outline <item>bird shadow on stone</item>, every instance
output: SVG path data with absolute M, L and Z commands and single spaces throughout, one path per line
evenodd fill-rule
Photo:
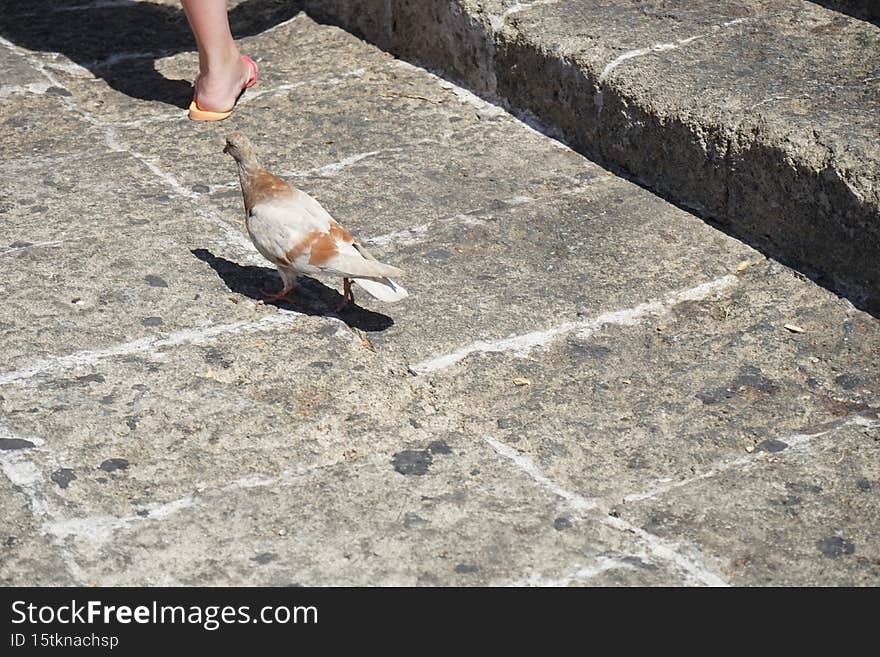
M 363 308 L 354 303 L 350 303 L 342 310 L 336 313 L 335 309 L 343 297 L 339 292 L 312 278 L 301 276 L 298 281 L 298 286 L 293 301 L 280 301 L 266 304 L 312 316 L 322 316 L 338 318 L 350 327 L 369 332 L 381 332 L 394 325 L 393 318 Z M 273 292 L 279 289 L 281 284 L 280 278 L 274 269 L 257 266 L 244 266 L 215 255 L 206 249 L 192 249 L 191 253 L 212 268 L 231 291 L 256 300 L 263 300 L 262 290 Z
M 91 3 L 80 0 L 0 0 L 0 35 L 18 46 L 34 51 L 60 53 L 105 81 L 110 87 L 131 97 L 186 108 L 192 98 L 191 79 L 168 79 L 156 70 L 156 60 L 183 52 L 195 52 L 195 40 L 180 4 L 162 4 L 121 0 Z M 294 0 L 283 2 L 276 0 L 245 0 L 229 10 L 230 25 L 235 38 L 256 35 L 291 18 L 302 10 L 301 3 Z

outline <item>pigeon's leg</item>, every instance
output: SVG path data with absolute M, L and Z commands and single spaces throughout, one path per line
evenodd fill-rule
M 264 298 L 257 303 L 260 304 L 272 303 L 280 300 L 295 301 L 295 299 L 287 295 L 294 290 L 296 286 L 289 287 L 285 286 L 279 293 L 273 294 L 260 290 Z
M 279 268 L 280 273 L 284 284 L 282 289 L 279 293 L 275 294 L 260 290 L 264 298 L 258 304 L 272 303 L 281 300 L 285 300 L 295 302 L 296 300 L 288 295 L 296 289 L 297 285 L 296 275 Z
M 348 278 L 344 278 L 344 291 L 342 300 L 336 308 L 335 312 L 341 311 L 350 302 L 354 303 L 354 298 L 353 293 L 351 287 L 351 280 Z

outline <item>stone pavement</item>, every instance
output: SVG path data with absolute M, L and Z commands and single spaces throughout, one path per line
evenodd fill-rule
M 259 60 L 262 78 L 224 124 L 194 124 L 185 119 L 186 83 L 196 68 L 177 3 L 85 2 L 24 16 L 34 3 L 2 3 L 4 84 L 0 89 L 3 188 L 0 263 L 0 468 L 0 583 L 27 585 L 767 585 L 877 585 L 880 581 L 880 326 L 875 318 L 687 212 L 606 170 L 471 93 L 278 2 L 241 3 L 232 12 L 243 50 Z M 248 133 L 269 166 L 315 196 L 381 258 L 404 269 L 411 298 L 390 306 L 360 294 L 357 307 L 335 315 L 340 280 L 305 280 L 298 304 L 258 306 L 259 291 L 280 283 L 243 234 L 241 201 L 231 160 L 220 151 L 231 130 Z

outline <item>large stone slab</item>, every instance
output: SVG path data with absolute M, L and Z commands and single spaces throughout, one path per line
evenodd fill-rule
M 283 324 L 256 324 L 220 335 L 194 337 L 184 345 L 163 345 L 102 358 L 62 370 L 40 372 L 4 389 L 2 405 L 7 428 L 15 435 L 43 436 L 43 450 L 28 455 L 48 481 L 50 473 L 62 468 L 72 469 L 80 478 L 64 490 L 50 487 L 54 496 L 84 515 L 125 515 L 190 494 L 203 485 L 216 487 L 237 479 L 335 463 L 417 432 L 406 420 L 410 404 L 416 411 L 422 403 L 407 384 L 407 371 L 393 368 L 340 322 L 290 315 Z M 36 394 L 45 402 L 35 407 Z

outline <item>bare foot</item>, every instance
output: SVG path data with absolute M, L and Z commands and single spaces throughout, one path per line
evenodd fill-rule
M 253 74 L 253 68 L 236 53 L 225 65 L 200 73 L 196 81 L 196 96 L 199 109 L 211 111 L 226 111 L 233 107 L 236 100 Z

